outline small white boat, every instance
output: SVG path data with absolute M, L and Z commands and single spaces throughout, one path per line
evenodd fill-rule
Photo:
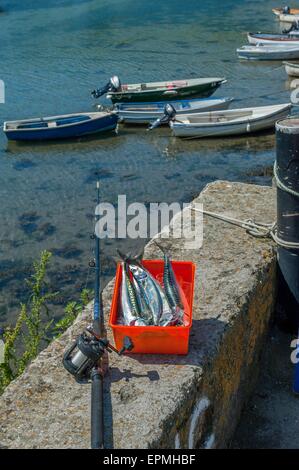
M 247 35 L 249 44 L 254 45 L 264 44 L 273 46 L 278 45 L 288 45 L 299 46 L 299 31 L 296 32 L 298 33 L 294 35 L 292 34 L 281 34 L 259 33 L 248 33 Z
M 253 60 L 274 60 L 295 59 L 299 59 L 299 45 L 296 46 L 283 44 L 282 45 L 278 44 L 274 46 L 272 45 L 258 44 L 260 45 L 252 46 L 254 45 L 243 46 L 237 49 L 237 52 L 240 59 Z
M 223 111 L 217 111 L 206 113 L 202 113 L 190 115 L 180 115 L 177 120 L 175 116 L 169 123 L 174 135 L 179 137 L 196 138 L 241 135 L 261 131 L 266 129 L 273 128 L 278 120 L 285 118 L 289 113 L 292 106 L 289 102 L 285 104 L 238 109 L 234 109 Z
M 283 62 L 284 66 L 285 64 L 285 69 L 286 73 L 290 76 L 297 77 L 299 77 L 299 63 L 297 63 Z
M 151 103 L 120 103 L 114 106 L 121 122 L 133 124 L 147 124 L 153 122 L 164 115 L 165 102 L 155 102 Z M 177 115 L 184 114 L 191 114 L 203 111 L 219 110 L 228 108 L 233 100 L 232 98 L 221 98 L 217 99 L 211 98 L 205 99 L 176 100 L 169 102 L 174 108 Z

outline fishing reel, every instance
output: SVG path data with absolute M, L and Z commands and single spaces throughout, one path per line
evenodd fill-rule
M 120 90 L 121 88 L 121 84 L 120 79 L 116 76 L 112 76 L 114 77 L 111 77 L 108 83 L 103 87 L 92 91 L 91 94 L 94 98 L 98 98 L 105 94 L 109 92 L 116 92 Z
M 176 110 L 173 105 L 172 105 L 168 103 L 168 104 L 165 105 L 164 110 L 164 115 L 160 118 L 159 118 L 149 126 L 148 130 L 152 130 L 160 126 L 160 125 L 167 124 L 176 117 Z
M 75 377 L 75 380 L 80 383 L 85 383 L 90 381 L 92 369 L 97 366 L 105 351 L 118 353 L 118 355 L 122 355 L 124 352 L 131 351 L 134 347 L 130 337 L 124 337 L 123 346 L 119 351 L 110 344 L 107 338 L 101 338 L 93 331 L 92 327 L 88 327 L 73 343 L 66 351 L 63 358 L 63 364 L 66 370 Z

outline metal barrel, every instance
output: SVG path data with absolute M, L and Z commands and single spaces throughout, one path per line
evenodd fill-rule
M 284 241 L 299 243 L 299 119 L 293 118 L 289 118 L 276 123 L 276 152 L 275 175 L 277 187 L 277 232 L 278 238 Z M 280 299 L 283 299 L 285 309 L 287 313 L 289 322 L 298 332 L 299 322 L 299 250 L 278 245 L 278 262 L 280 274 L 282 278 Z M 295 373 L 294 391 L 299 394 L 299 364 L 296 364 Z
M 104 449 L 104 440 L 103 405 L 103 378 L 101 373 L 98 368 L 94 368 L 91 375 L 91 388 L 92 386 L 91 395 L 91 449 Z

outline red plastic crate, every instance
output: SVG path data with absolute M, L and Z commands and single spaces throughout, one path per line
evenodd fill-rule
M 187 261 L 172 261 L 172 266 L 182 290 L 184 309 L 184 326 L 135 326 L 117 325 L 117 318 L 118 315 L 122 276 L 121 264 L 118 264 L 116 274 L 114 290 L 111 307 L 109 325 L 113 331 L 114 339 L 117 349 L 121 349 L 124 337 L 129 335 L 134 345 L 134 349 L 129 353 L 156 354 L 178 354 L 183 355 L 188 353 L 189 337 L 190 331 L 192 324 L 192 313 L 195 275 L 196 267 L 194 263 Z M 164 264 L 163 260 L 143 260 L 142 265 L 162 284 Z

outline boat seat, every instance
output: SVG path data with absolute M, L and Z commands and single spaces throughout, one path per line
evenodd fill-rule
M 48 127 L 46 122 L 31 122 L 27 123 L 19 124 L 13 126 L 12 128 L 19 129 L 33 129 L 42 128 L 46 128 Z
M 58 126 L 62 126 L 68 124 L 73 124 L 89 120 L 91 119 L 91 117 L 87 115 L 76 115 L 78 116 L 73 116 L 61 118 L 56 121 L 56 125 Z

